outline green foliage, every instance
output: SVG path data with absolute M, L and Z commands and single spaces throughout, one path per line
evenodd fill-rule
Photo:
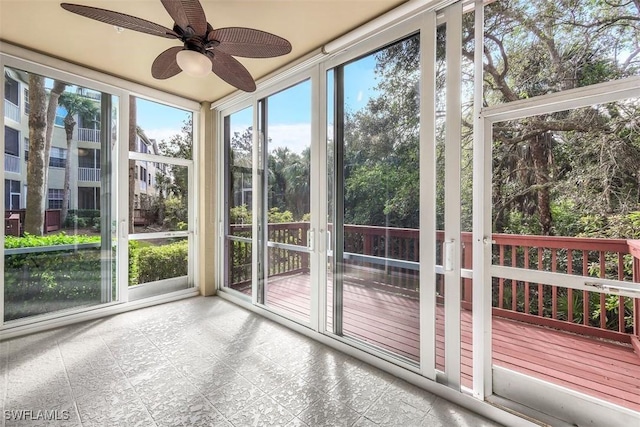
M 268 213 L 268 223 L 280 223 L 293 222 L 293 214 L 289 211 L 280 212 L 279 208 L 273 206 Z
M 164 200 L 164 217 L 163 224 L 168 228 L 174 230 L 181 230 L 186 229 L 186 225 L 188 220 L 188 208 L 184 198 L 171 195 Z
M 10 320 L 83 305 L 100 303 L 101 294 L 101 251 L 99 246 L 88 248 L 6 255 L 4 276 L 5 290 L 5 319 Z M 23 237 L 5 236 L 5 249 L 94 243 L 100 243 L 99 236 L 73 236 L 62 233 L 57 235 L 35 236 L 27 234 Z
M 140 245 L 139 241 L 133 240 L 128 240 L 128 264 L 129 286 L 133 286 L 138 284 L 139 280 L 139 255 Z
M 137 248 L 138 276 L 138 283 L 147 283 L 170 278 L 183 276 L 188 274 L 188 241 L 185 239 L 177 242 L 155 246 L 155 245 L 144 246 Z
M 62 245 L 68 245 L 90 243 L 96 243 L 100 242 L 100 236 L 74 235 L 68 235 L 63 232 L 56 234 L 50 234 L 43 236 L 37 236 L 26 233 L 23 237 L 5 236 L 5 249 L 32 247 L 38 247 Z
M 239 206 L 235 206 L 230 209 L 229 214 L 229 220 L 230 224 L 252 224 L 252 219 L 251 212 L 249 212 L 246 205 L 241 205 Z

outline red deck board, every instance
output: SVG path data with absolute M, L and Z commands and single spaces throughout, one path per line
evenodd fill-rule
M 630 346 L 613 343 L 498 317 L 494 317 L 492 322 L 493 334 L 493 363 L 497 365 L 588 394 L 640 412 L 640 359 Z M 419 303 L 417 299 L 389 293 L 345 282 L 343 292 L 344 311 L 343 315 L 345 335 L 360 338 L 372 344 L 417 361 L 419 349 Z M 310 310 L 310 280 L 308 275 L 272 277 L 269 281 L 268 304 L 294 316 L 308 318 Z M 461 378 L 463 386 L 472 387 L 472 336 L 471 313 L 464 310 L 461 314 Z M 440 305 L 436 311 L 436 341 L 434 349 L 437 369 L 443 369 L 446 364 L 444 346 L 444 310 Z M 327 296 L 328 304 L 333 303 L 330 290 Z M 328 309 L 328 321 L 331 322 L 331 309 Z

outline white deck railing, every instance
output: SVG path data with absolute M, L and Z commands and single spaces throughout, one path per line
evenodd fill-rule
M 100 182 L 101 176 L 101 169 L 97 168 L 90 168 L 78 167 L 78 181 L 95 182 Z
M 18 106 L 14 104 L 10 101 L 6 99 L 4 101 L 4 113 L 5 117 L 12 120 L 16 122 L 20 122 L 20 110 Z

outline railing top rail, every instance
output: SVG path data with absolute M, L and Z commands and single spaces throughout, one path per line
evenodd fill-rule
M 626 239 L 591 238 L 575 237 L 553 236 L 514 235 L 508 234 L 493 234 L 492 237 L 496 244 L 503 244 L 524 247 L 536 247 L 552 249 L 565 249 L 594 251 L 617 252 L 628 253 L 628 244 Z

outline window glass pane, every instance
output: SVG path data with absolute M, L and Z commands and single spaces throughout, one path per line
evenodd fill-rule
M 225 223 L 226 227 L 225 248 L 225 276 L 224 285 L 247 294 L 251 295 L 252 261 L 252 231 L 253 211 L 252 198 L 253 134 L 253 108 L 249 107 L 224 118 L 225 168 Z
M 419 119 L 420 43 L 416 35 L 345 65 L 336 72 L 335 84 L 340 85 L 339 72 L 344 72 L 342 92 L 344 103 L 336 96 L 336 109 L 342 116 L 344 138 L 336 142 L 334 156 L 336 165 L 334 191 L 336 211 L 335 219 L 336 249 L 342 256 L 335 261 L 333 279 L 334 300 L 342 320 L 342 334 L 361 340 L 413 361 L 419 361 L 419 204 L 420 200 L 419 157 Z
M 130 140 L 130 151 L 187 159 L 192 159 L 192 124 L 193 116 L 191 112 L 140 98 L 135 98 L 135 114 L 137 126 L 137 136 L 135 141 Z
M 111 194 L 115 194 L 111 173 L 116 167 L 111 151 L 117 144 L 115 130 L 106 140 L 104 164 L 94 163 L 90 173 L 85 173 L 80 165 L 84 147 L 76 136 L 78 119 L 83 116 L 94 116 L 99 113 L 113 119 L 110 128 L 117 129 L 117 98 L 35 74 L 6 68 L 6 73 L 16 76 L 17 92 L 29 97 L 28 114 L 42 117 L 30 125 L 28 115 L 20 119 L 11 140 L 13 157 L 5 156 L 5 236 L 5 321 L 75 308 L 86 307 L 117 300 L 115 273 L 116 246 L 111 223 L 115 216 L 115 208 L 111 202 Z M 39 121 L 46 123 L 47 109 L 52 98 L 57 117 L 47 126 L 37 127 Z M 20 157 L 19 134 L 24 136 L 24 158 Z M 64 129 L 64 120 L 68 114 L 73 124 Z M 103 111 L 103 101 L 112 105 L 112 111 Z M 83 198 L 83 188 L 91 191 L 92 198 Z M 46 128 L 53 129 L 50 141 L 46 141 Z M 96 150 L 101 150 L 99 137 L 94 144 Z
M 637 18 L 639 11 L 637 2 L 613 2 L 605 0 L 562 2 L 548 0 L 532 2 L 528 0 L 494 1 L 485 6 L 485 103 L 491 105 L 513 101 L 632 76 L 640 74 L 640 57 L 638 47 L 640 33 Z M 472 53 L 468 46 L 464 48 L 465 56 Z
M 10 127 L 5 126 L 5 153 L 14 156 L 19 156 L 20 151 L 19 148 L 19 131 Z
M 166 231 L 181 231 L 188 230 L 188 167 L 136 160 L 140 173 L 134 184 L 133 204 L 131 208 L 133 212 L 133 233 L 150 233 Z
M 186 277 L 188 274 L 188 237 L 175 238 L 146 240 L 130 240 L 129 245 L 130 271 L 129 285 L 132 286 L 145 284 L 169 279 Z M 186 282 L 182 289 L 186 288 Z

